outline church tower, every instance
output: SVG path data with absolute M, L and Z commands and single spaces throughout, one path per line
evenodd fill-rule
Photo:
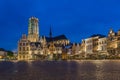
M 29 19 L 28 33 L 28 40 L 32 42 L 37 42 L 39 39 L 39 27 L 38 22 L 39 22 L 38 18 L 32 17 L 30 18 Z

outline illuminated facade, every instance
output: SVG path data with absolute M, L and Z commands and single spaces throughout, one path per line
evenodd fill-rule
M 82 42 L 80 46 L 80 53 L 81 57 L 86 57 L 85 50 L 85 40 L 82 40 Z
M 29 18 L 28 34 L 29 35 L 23 34 L 21 39 L 18 42 L 18 60 L 38 60 L 36 59 L 40 60 L 47 59 L 53 60 L 52 59 L 60 57 L 57 55 L 62 54 L 62 50 L 64 46 L 68 45 L 70 43 L 68 39 L 67 39 L 65 35 L 55 36 L 57 37 L 52 37 L 52 31 L 50 27 L 50 35 L 49 37 L 41 36 L 39 34 L 39 22 L 38 18 L 33 17 Z
M 80 46 L 82 46 L 78 43 L 74 44 L 76 43 L 73 43 L 72 48 L 72 55 L 79 55 L 80 53 Z
M 7 52 L 5 51 L 0 51 L 0 59 L 3 59 L 7 56 Z
M 110 29 L 107 40 L 107 50 L 110 56 L 111 55 L 115 55 L 120 56 L 120 30 L 116 33 L 111 29 Z
M 111 28 L 110 30 L 107 37 L 106 37 L 102 35 L 101 35 L 97 34 L 99 35 L 94 35 L 89 38 L 82 40 L 80 52 L 83 53 L 85 53 L 85 57 L 87 57 L 89 55 L 102 55 L 111 56 L 115 56 L 120 57 L 120 29 L 116 34 Z
M 84 54 L 84 56 L 87 57 L 89 55 L 100 55 L 104 54 L 107 55 L 107 39 L 104 35 L 96 34 L 97 35 L 93 35 L 89 38 L 82 40 L 81 49 L 80 49 L 82 54 L 83 52 Z
M 120 29 L 116 34 L 111 28 L 107 37 L 103 35 L 99 34 L 93 35 L 90 37 L 86 39 L 83 39 L 81 44 L 77 43 L 70 44 L 70 42 L 66 37 L 65 35 L 61 35 L 54 37 L 52 35 L 52 31 L 51 27 L 50 30 L 49 37 L 43 36 L 42 37 L 39 33 L 39 22 L 38 18 L 32 17 L 30 19 L 29 17 L 28 34 L 29 35 L 23 34 L 21 38 L 18 42 L 18 60 L 44 60 L 42 59 L 52 60 L 67 59 L 68 56 L 76 56 L 83 57 L 87 58 L 87 57 L 92 55 L 96 56 L 100 55 L 115 56 L 119 56 L 120 58 Z M 69 48 L 65 48 L 68 46 L 69 46 Z
M 107 48 L 107 38 L 105 37 L 101 38 L 98 40 L 98 53 L 101 55 L 105 55 L 103 54 L 108 55 Z
M 88 54 L 92 54 L 93 52 L 93 45 L 92 38 L 87 38 L 89 39 L 85 39 L 85 53 Z

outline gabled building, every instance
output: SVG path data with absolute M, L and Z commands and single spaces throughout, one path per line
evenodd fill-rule
M 120 56 L 120 29 L 116 34 L 111 28 L 108 34 L 107 43 L 107 50 L 109 54 L 109 55 L 113 55 Z
M 105 52 L 106 55 L 107 47 L 106 49 L 107 45 L 106 47 L 107 43 L 106 42 L 106 37 L 105 36 L 100 34 L 95 34 L 97 35 L 92 35 L 92 36 L 88 38 L 83 40 L 81 46 L 81 52 L 84 52 L 85 53 L 85 57 L 87 57 L 89 55 L 99 55 L 103 52 Z
M 40 37 L 39 30 L 39 22 L 38 18 L 32 17 L 30 18 L 29 19 L 28 34 L 29 35 L 23 34 L 21 39 L 18 42 L 18 60 L 34 60 L 39 59 L 39 60 L 43 59 L 41 60 L 46 59 L 52 59 L 50 60 L 54 59 L 54 55 L 62 54 L 62 50 L 64 46 L 69 45 L 70 41 L 67 39 L 65 35 L 62 35 L 54 37 L 52 35 L 52 31 L 50 27 L 50 35 L 49 37 L 41 36 Z
M 99 55 L 108 55 L 107 48 L 107 37 L 102 37 L 104 38 L 100 38 L 98 41 L 98 51 Z

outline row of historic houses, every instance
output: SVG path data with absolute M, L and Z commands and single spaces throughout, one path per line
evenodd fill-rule
M 80 57 L 88 58 L 97 57 L 104 57 L 104 58 L 106 57 L 111 58 L 109 57 L 117 58 L 115 57 L 119 58 L 120 56 L 120 31 L 116 32 L 118 33 L 114 32 L 111 28 L 107 36 L 102 35 L 100 34 L 92 35 L 91 37 L 84 39 L 83 39 L 81 44 L 73 44 L 72 47 L 71 51 L 72 49 L 72 54 L 77 55 Z
M 27 35 L 25 34 L 24 33 L 18 42 L 18 60 L 55 60 L 78 59 L 84 59 L 89 58 L 89 59 L 106 58 L 114 57 L 116 58 L 120 57 L 120 31 L 116 32 L 118 33 L 114 32 L 111 28 L 110 30 L 107 36 L 106 36 L 99 34 L 93 35 L 88 38 L 84 39 L 83 39 L 81 43 L 71 43 L 69 39 L 64 35 L 60 35 L 55 37 L 52 36 L 52 30 L 50 27 L 49 37 L 39 35 L 39 22 L 38 18 L 32 17 L 29 20 L 28 33 Z

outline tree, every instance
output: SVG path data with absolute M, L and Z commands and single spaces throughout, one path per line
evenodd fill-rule
M 12 54 L 15 54 L 11 51 L 7 51 L 7 56 L 9 57 L 13 57 L 14 55 Z
M 0 51 L 5 51 L 5 49 L 1 48 L 0 47 Z

